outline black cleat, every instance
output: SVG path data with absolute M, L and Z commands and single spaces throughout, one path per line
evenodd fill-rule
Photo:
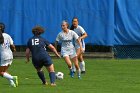
M 86 72 L 85 71 L 81 71 L 81 74 L 85 74 Z

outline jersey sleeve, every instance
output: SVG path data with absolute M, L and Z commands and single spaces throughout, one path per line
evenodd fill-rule
M 76 41 L 79 37 L 73 30 L 72 32 L 73 36 Z
M 81 32 L 82 35 L 83 33 L 84 35 L 85 31 L 80 25 L 79 28 Z
M 61 40 L 60 33 L 59 33 L 56 38 L 56 41 L 60 42 L 59 41 Z
M 48 47 L 51 43 L 47 40 L 45 40 L 46 47 L 47 45 Z
M 13 40 L 10 35 L 8 35 L 9 37 L 10 45 L 13 45 Z

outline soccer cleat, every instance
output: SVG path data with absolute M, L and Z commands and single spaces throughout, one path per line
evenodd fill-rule
M 18 85 L 18 76 L 13 76 L 13 79 L 17 88 Z
M 81 74 L 85 74 L 86 72 L 85 71 L 81 71 Z
M 81 79 L 81 77 L 82 76 L 78 75 L 78 79 Z
M 17 86 L 13 83 L 9 84 L 12 86 L 10 87 L 15 87 Z
M 70 71 L 70 75 L 73 79 L 74 76 L 74 72 L 72 71 Z
M 57 85 L 55 83 L 51 83 L 51 86 L 54 87 Z
M 41 84 L 43 85 L 48 85 L 48 83 L 46 82 L 44 83 Z

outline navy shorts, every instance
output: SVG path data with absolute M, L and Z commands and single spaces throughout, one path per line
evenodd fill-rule
M 42 68 L 43 66 L 48 67 L 53 64 L 53 63 L 50 57 L 45 57 L 44 59 L 40 59 L 36 58 L 32 59 L 32 62 L 35 68 Z

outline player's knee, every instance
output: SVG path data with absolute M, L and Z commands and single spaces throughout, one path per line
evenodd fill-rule
M 54 68 L 47 70 L 50 72 L 55 72 L 54 69 Z
M 73 66 L 69 64 L 68 67 L 69 68 L 71 68 Z
M 0 76 L 3 76 L 4 72 L 0 72 Z
M 54 72 L 54 65 L 52 63 L 49 67 L 45 67 L 47 68 L 49 72 Z

